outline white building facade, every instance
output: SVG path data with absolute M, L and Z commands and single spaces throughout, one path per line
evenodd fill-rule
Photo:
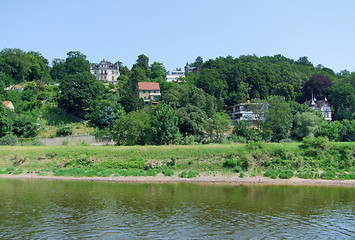
M 117 84 L 118 82 L 117 78 L 120 76 L 119 67 L 119 65 L 117 64 L 112 64 L 111 62 L 104 60 L 103 60 L 98 64 L 94 64 L 96 63 L 90 64 L 90 72 L 95 76 L 97 80 L 102 81 L 106 83 Z
M 166 82 L 178 81 L 179 78 L 181 78 L 185 77 L 185 72 L 183 71 L 169 71 L 167 75 L 166 76 Z

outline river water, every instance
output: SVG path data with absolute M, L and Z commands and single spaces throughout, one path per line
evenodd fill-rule
M 0 179 L 0 239 L 286 239 L 355 239 L 355 192 L 355 188 L 268 186 L 244 186 L 220 184 L 189 184 L 183 183 L 163 184 L 123 183 L 101 182 Z

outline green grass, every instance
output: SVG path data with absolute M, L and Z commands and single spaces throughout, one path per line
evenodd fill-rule
M 339 176 L 346 171 L 351 179 L 355 170 L 354 157 L 355 143 L 329 143 L 326 148 L 318 148 L 310 143 L 307 147 L 300 147 L 301 143 L 260 143 L 250 142 L 246 144 L 226 144 L 192 145 L 183 146 L 179 145 L 158 146 L 24 146 L 0 147 L 0 174 L 11 174 L 20 168 L 25 172 L 31 172 L 52 173 L 56 176 L 85 176 L 89 177 L 100 176 L 104 177 L 111 176 L 155 176 L 161 172 L 165 175 L 180 173 L 178 177 L 195 177 L 200 173 L 237 175 L 242 172 L 252 176 L 262 175 L 273 178 L 282 177 L 289 178 L 291 172 L 298 172 L 297 176 L 301 178 L 317 178 L 317 172 L 333 172 L 340 179 L 349 179 L 345 175 Z M 335 176 L 328 176 L 324 173 L 322 178 L 331 179 Z

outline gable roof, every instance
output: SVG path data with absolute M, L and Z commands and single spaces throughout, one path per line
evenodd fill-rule
M 7 107 L 11 102 L 12 101 L 3 101 L 5 102 L 1 103 Z
M 159 83 L 151 82 L 138 82 L 138 89 L 141 90 L 158 90 L 160 91 Z

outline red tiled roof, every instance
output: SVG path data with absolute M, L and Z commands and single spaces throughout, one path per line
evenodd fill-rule
M 7 107 L 11 102 L 12 101 L 3 101 L 5 102 L 1 103 Z
M 139 90 L 160 90 L 159 83 L 151 82 L 138 82 L 138 86 Z

